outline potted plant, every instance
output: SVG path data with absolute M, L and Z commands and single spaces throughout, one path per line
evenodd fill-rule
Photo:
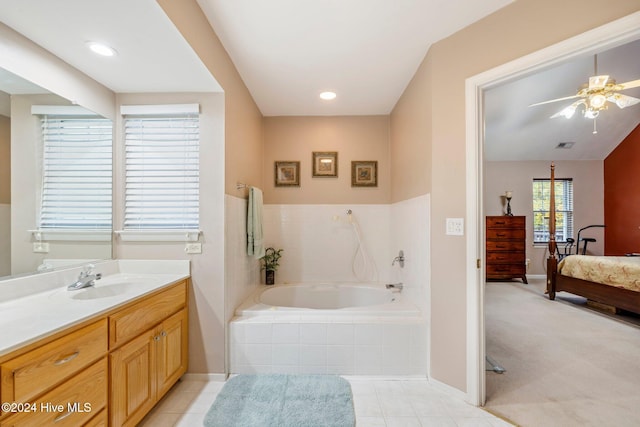
M 273 285 L 275 282 L 275 272 L 279 265 L 279 259 L 281 258 L 283 249 L 279 249 L 277 250 L 272 247 L 268 247 L 270 248 L 265 249 L 265 255 L 261 258 L 260 258 L 262 266 L 261 269 L 265 270 L 265 283 L 268 285 Z

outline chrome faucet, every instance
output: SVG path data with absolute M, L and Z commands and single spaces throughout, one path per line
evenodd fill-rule
M 386 289 L 389 289 L 393 291 L 394 292 L 401 292 L 403 288 L 403 283 L 399 282 L 400 283 L 387 284 L 385 285 Z
M 403 250 L 400 250 L 398 256 L 394 258 L 392 262 L 392 266 L 394 266 L 397 261 L 402 269 L 404 266 L 405 259 Z
M 92 272 L 95 267 L 92 263 L 84 266 L 77 280 L 66 288 L 69 291 L 78 290 L 83 288 L 90 287 L 95 285 L 95 280 L 101 280 L 101 273 L 92 274 Z

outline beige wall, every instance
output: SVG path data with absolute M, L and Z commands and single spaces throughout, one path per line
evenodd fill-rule
M 527 240 L 526 255 L 531 261 L 527 274 L 546 275 L 546 259 L 548 255 L 547 244 L 533 246 L 532 182 L 534 178 L 549 178 L 549 161 L 508 161 L 506 162 L 484 162 L 484 215 L 503 215 L 506 211 L 503 195 L 506 190 L 513 190 L 513 197 L 511 204 L 513 215 L 526 215 L 526 236 Z M 579 229 L 588 225 L 604 223 L 604 186 L 603 161 L 590 160 L 592 161 L 564 161 L 556 162 L 555 174 L 556 178 L 572 178 L 574 190 L 574 239 Z M 595 237 L 597 242 L 588 244 L 589 253 L 604 255 L 604 235 L 602 229 L 591 229 L 581 237 Z M 565 247 L 561 244 L 561 251 Z
M 394 130 L 406 134 L 417 133 L 411 138 L 416 150 L 424 150 L 423 143 L 431 147 L 432 257 L 431 296 L 432 300 L 431 371 L 432 378 L 466 392 L 466 313 L 466 265 L 476 260 L 467 260 L 465 238 L 445 235 L 445 218 L 450 217 L 466 217 L 465 191 L 466 158 L 465 153 L 465 79 L 540 49 L 637 11 L 640 5 L 637 0 L 613 0 L 608 2 L 573 0 L 558 2 L 554 0 L 519 0 L 476 23 L 433 45 L 426 58 L 428 65 L 423 64 L 414 80 L 424 78 L 431 81 L 429 90 L 416 93 L 421 88 L 410 86 L 397 105 L 412 97 L 422 97 L 421 105 L 433 105 L 430 130 L 416 125 L 423 117 L 424 109 L 412 112 L 413 117 L 405 119 L 406 128 Z
M 385 204 L 390 202 L 389 116 L 349 116 L 323 117 L 265 117 L 264 122 L 264 203 L 275 204 Z M 378 160 L 378 187 L 351 187 L 351 163 L 355 160 Z M 338 151 L 338 178 L 312 177 L 312 151 Z M 274 161 L 300 161 L 300 187 L 274 187 Z
M 235 196 L 239 196 L 236 186 L 237 181 L 262 187 L 262 116 L 230 58 L 195 0 L 158 0 L 159 4 L 224 90 L 225 100 L 225 193 Z
M 10 158 L 11 148 L 10 144 L 11 130 L 11 122 L 9 117 L 0 115 L 0 204 L 9 204 L 11 201 L 10 191 L 11 173 L 11 165 Z
M 429 193 L 431 189 L 431 164 L 432 160 L 431 147 L 432 108 L 431 104 L 432 65 L 428 53 L 402 96 L 394 108 L 390 116 L 391 162 L 392 185 L 391 190 L 391 199 L 393 203 Z

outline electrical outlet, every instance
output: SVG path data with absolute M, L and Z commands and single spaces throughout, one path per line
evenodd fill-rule
M 464 218 L 446 218 L 446 235 L 456 235 L 460 236 L 464 235 Z
M 43 242 L 34 242 L 33 245 L 33 252 L 36 253 L 48 253 L 49 251 L 49 243 Z
M 202 247 L 201 243 L 187 243 L 185 246 L 185 252 L 188 254 L 201 254 L 202 252 Z

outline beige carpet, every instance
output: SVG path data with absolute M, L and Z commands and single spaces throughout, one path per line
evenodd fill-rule
M 640 328 L 636 325 L 638 317 L 623 318 L 610 316 L 584 307 L 584 299 L 563 293 L 558 294 L 556 301 L 550 301 L 543 294 L 544 280 L 531 280 L 529 285 L 515 283 L 487 283 L 485 303 L 487 354 L 507 370 L 503 375 L 487 371 L 487 409 L 522 426 L 640 426 Z

